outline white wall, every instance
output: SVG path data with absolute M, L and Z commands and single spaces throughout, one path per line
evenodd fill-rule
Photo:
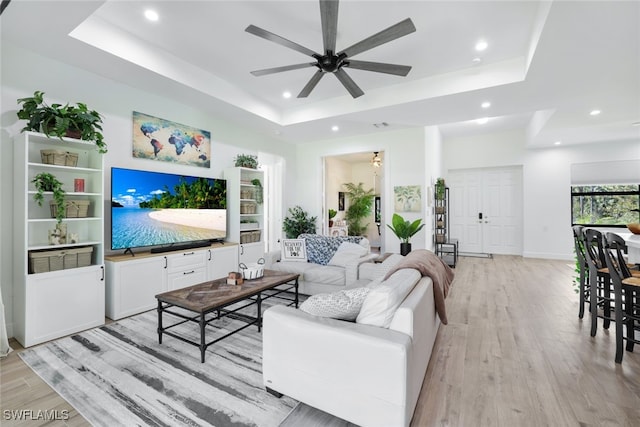
M 399 240 L 385 225 L 393 216 L 393 186 L 421 185 L 423 190 L 423 209 L 421 213 L 401 213 L 407 219 L 426 218 L 429 225 L 431 220 L 427 213 L 426 199 L 424 195 L 431 179 L 439 174 L 439 162 L 430 157 L 437 155 L 440 148 L 440 137 L 437 129 L 429 128 L 389 131 L 338 139 L 321 141 L 297 146 L 297 161 L 299 169 L 304 171 L 297 175 L 296 204 L 300 205 L 312 215 L 321 215 L 323 179 L 321 158 L 328 156 L 359 152 L 384 151 L 384 157 L 381 188 L 383 202 L 381 231 L 382 235 L 382 252 L 399 252 Z M 432 236 L 428 225 L 411 240 L 414 249 L 432 247 Z
M 110 197 L 110 168 L 114 166 L 171 172 L 210 177 L 221 177 L 223 169 L 233 166 L 233 158 L 238 154 L 272 153 L 285 159 L 286 165 L 285 190 L 288 194 L 293 192 L 296 170 L 292 145 L 250 132 L 241 126 L 221 119 L 212 114 L 189 105 L 180 104 L 159 94 L 146 92 L 32 53 L 3 42 L 1 56 L 0 116 L 2 125 L 0 159 L 1 169 L 0 200 L 13 200 L 13 137 L 20 137 L 20 130 L 23 125 L 16 116 L 18 98 L 31 96 L 35 90 L 45 91 L 46 102 L 75 103 L 80 101 L 104 115 L 103 132 L 109 151 L 105 155 L 105 199 Z M 210 131 L 212 140 L 211 165 L 209 169 L 132 158 L 132 111 L 137 111 Z M 0 244 L 0 287 L 5 305 L 9 336 L 12 336 L 12 234 L 13 212 L 11 203 L 2 203 L 0 207 L 0 229 L 2 233 Z M 105 247 L 109 248 L 110 230 L 108 223 L 105 232 Z
M 640 141 L 622 142 L 612 142 L 574 146 L 556 146 L 545 149 L 526 149 L 524 131 L 512 131 L 495 134 L 489 134 L 445 140 L 443 146 L 443 160 L 444 170 L 466 169 L 523 165 L 523 210 L 524 214 L 523 247 L 523 256 L 530 257 L 573 260 L 573 244 L 571 231 L 570 190 L 572 164 L 640 159 Z

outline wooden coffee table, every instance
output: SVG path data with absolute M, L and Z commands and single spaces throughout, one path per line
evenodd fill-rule
M 288 301 L 288 306 L 293 305 L 298 308 L 298 281 L 299 275 L 269 270 L 265 270 L 262 278 L 244 281 L 243 285 L 229 285 L 225 282 L 227 277 L 156 295 L 158 316 L 158 337 L 161 345 L 163 333 L 200 348 L 202 363 L 205 359 L 205 351 L 211 345 L 254 324 L 261 330 L 262 322 L 262 301 L 272 298 Z M 205 327 L 216 320 L 235 313 L 235 318 L 247 322 L 243 326 L 211 341 L 206 342 L 206 336 Z M 199 324 L 200 334 L 200 342 L 193 341 L 168 330 L 187 322 L 193 322 Z M 163 313 L 170 314 L 183 320 L 168 326 L 163 326 Z M 238 312 L 243 309 L 256 304 L 256 316 L 252 317 Z M 171 309 L 177 306 L 196 315 L 188 315 Z M 238 307 L 228 307 L 240 302 Z

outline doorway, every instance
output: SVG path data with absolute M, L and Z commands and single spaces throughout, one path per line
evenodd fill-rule
M 478 254 L 499 254 L 522 255 L 523 228 L 522 166 L 513 167 L 457 170 L 448 172 L 447 184 L 450 189 L 450 215 L 451 236 L 459 240 L 459 252 Z
M 324 189 L 323 206 L 323 213 L 331 209 L 338 211 L 334 221 L 344 220 L 346 211 L 349 207 L 349 199 L 343 195 L 344 189 L 343 184 L 350 182 L 356 184 L 362 182 L 365 190 L 372 189 L 375 195 L 370 216 L 364 219 L 363 223 L 368 225 L 365 237 L 370 241 L 372 251 L 379 251 L 382 246 L 381 235 L 381 228 L 384 220 L 382 216 L 383 196 L 384 192 L 382 188 L 384 164 L 384 154 L 381 150 L 375 153 L 371 152 L 353 153 L 324 157 L 323 178 Z M 322 222 L 323 234 L 330 234 L 327 214 Z M 377 155 L 379 164 L 374 164 L 374 159 Z M 376 206 L 380 208 L 376 216 Z

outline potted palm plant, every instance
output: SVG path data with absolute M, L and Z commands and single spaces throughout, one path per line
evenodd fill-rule
M 52 192 L 54 201 L 56 206 L 56 215 L 57 223 L 60 224 L 65 216 L 65 211 L 66 207 L 65 200 L 65 192 L 62 188 L 62 184 L 54 175 L 44 172 L 36 175 L 32 181 L 35 186 L 36 192 L 33 197 L 39 206 L 42 206 L 42 202 L 44 201 L 44 192 Z
M 78 139 L 95 142 L 97 148 L 100 153 L 107 153 L 107 147 L 102 134 L 102 117 L 97 111 L 89 109 L 85 103 L 69 104 L 55 104 L 48 105 L 44 100 L 44 91 L 35 91 L 32 97 L 21 98 L 16 101 L 23 106 L 17 113 L 18 119 L 27 120 L 27 124 L 21 131 L 43 132 L 48 136 L 55 136 L 61 138 L 66 136 Z
M 367 224 L 363 224 L 364 219 L 372 214 L 373 201 L 375 196 L 373 189 L 365 190 L 362 183 L 356 184 L 347 182 L 344 186 L 346 190 L 346 195 L 349 200 L 349 206 L 344 214 L 348 225 L 348 234 L 352 236 L 361 236 L 365 234 L 367 230 Z
M 410 239 L 425 226 L 421 223 L 423 219 L 418 219 L 412 222 L 403 218 L 399 215 L 394 213 L 391 225 L 387 224 L 387 225 L 401 241 L 401 255 L 406 255 L 411 252 L 411 246 Z

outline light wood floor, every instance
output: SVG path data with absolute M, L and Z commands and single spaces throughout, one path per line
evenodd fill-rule
M 412 423 L 413 427 L 448 426 L 640 426 L 640 347 L 633 353 L 626 352 L 621 366 L 614 363 L 615 345 L 614 324 L 609 332 L 599 328 L 596 337 L 589 337 L 590 319 L 588 313 L 582 321 L 578 319 L 578 297 L 572 289 L 573 267 L 569 262 L 529 259 L 512 256 L 497 256 L 492 259 L 462 257 L 456 269 L 456 278 L 447 302 L 449 325 L 441 326 Z M 1 426 L 86 425 L 86 421 L 32 372 L 14 352 L 1 361 Z M 16 422 L 5 418 L 5 410 L 69 410 L 70 420 L 55 422 Z

